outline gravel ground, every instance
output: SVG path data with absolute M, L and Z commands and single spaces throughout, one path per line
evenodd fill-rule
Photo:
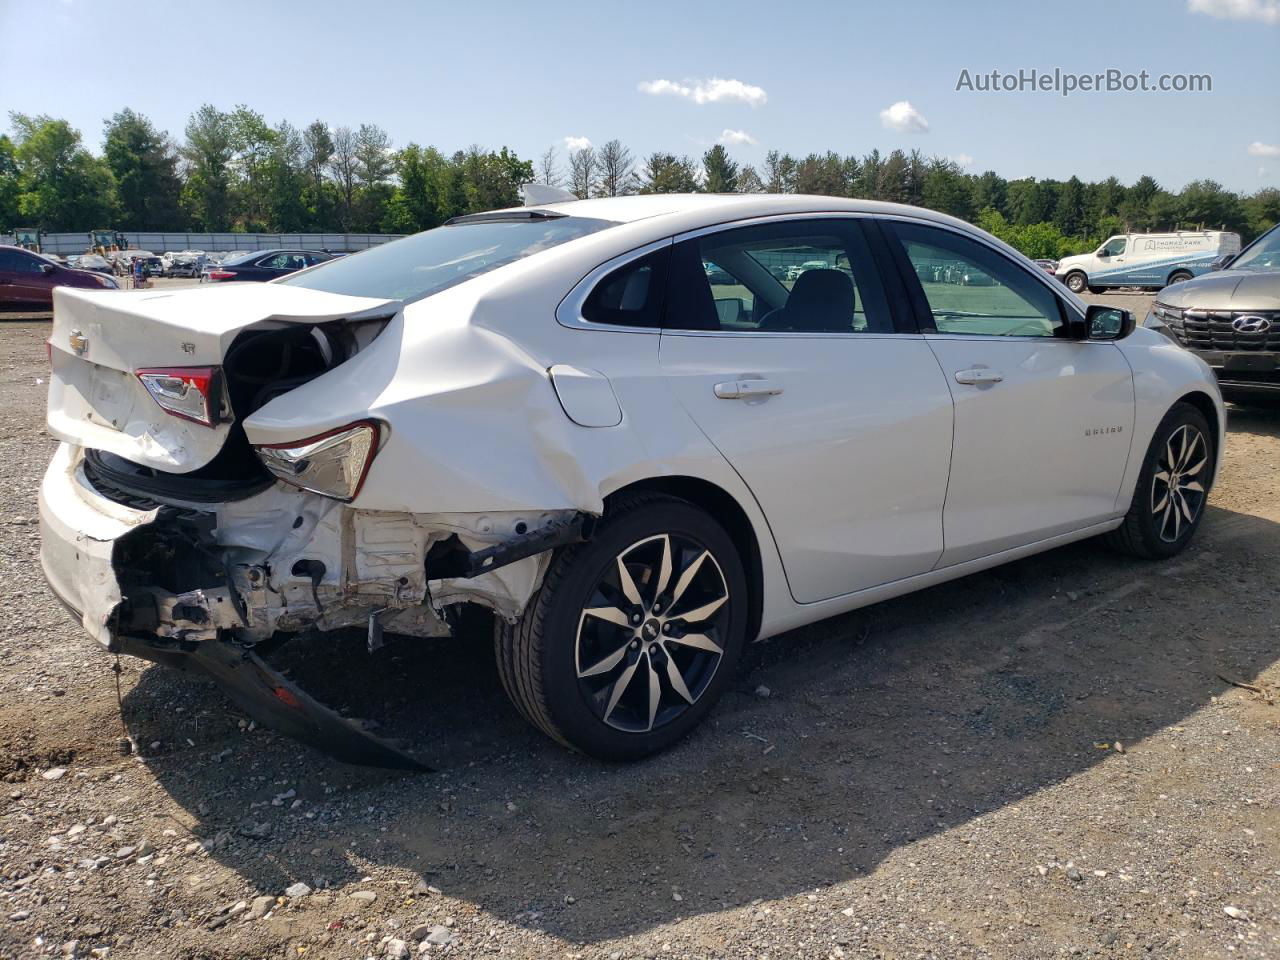
M 1082 543 L 760 643 L 711 721 L 670 754 L 631 766 L 608 766 L 569 754 L 524 727 L 503 698 L 485 640 L 392 643 L 370 656 L 355 635 L 310 640 L 294 674 L 326 699 L 426 744 L 439 773 L 409 776 L 348 767 L 246 722 L 208 682 L 130 660 L 122 663 L 123 722 L 141 755 L 120 756 L 122 723 L 111 665 L 47 594 L 39 574 L 35 487 L 53 446 L 42 431 L 47 323 L 0 324 L 0 852 L 0 958 L 82 955 L 158 958 L 352 958 L 400 956 L 827 958 L 1280 957 L 1280 644 L 1279 415 L 1232 410 L 1225 467 L 1197 542 L 1174 562 L 1156 565 L 1118 558 L 1092 543 Z M 1148 298 L 1106 297 L 1144 314 Z

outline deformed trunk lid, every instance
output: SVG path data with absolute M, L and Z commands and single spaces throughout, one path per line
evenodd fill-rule
M 53 292 L 54 316 L 50 342 L 51 373 L 47 420 L 50 433 L 62 441 L 115 454 L 136 463 L 167 472 L 188 473 L 205 465 L 219 453 L 231 428 L 231 420 L 210 427 L 170 415 L 155 402 L 135 374 L 141 368 L 219 366 L 236 335 L 248 327 L 271 322 L 313 324 L 342 319 L 360 319 L 389 313 L 395 301 L 347 296 L 282 284 L 235 283 L 164 291 L 126 292 L 58 287 Z

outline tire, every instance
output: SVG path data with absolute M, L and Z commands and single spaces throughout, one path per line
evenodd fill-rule
M 1104 292 L 1106 288 L 1099 286 L 1090 285 L 1087 289 L 1089 293 L 1095 295 L 1100 294 Z
M 1083 292 L 1088 286 L 1087 276 L 1082 271 L 1075 271 L 1068 274 L 1064 280 L 1065 285 L 1074 293 L 1079 294 Z
M 1167 285 L 1171 285 L 1177 283 L 1192 279 L 1193 275 L 1189 272 L 1184 270 L 1179 270 L 1171 274 L 1168 279 Z
M 1107 543 L 1118 551 L 1146 559 L 1164 559 L 1180 553 L 1191 540 L 1202 519 L 1206 500 L 1212 485 L 1216 454 L 1208 421 L 1196 407 L 1181 401 L 1172 407 L 1157 427 L 1143 461 L 1132 503 L 1121 526 L 1106 535 Z M 1177 494 L 1169 495 L 1169 476 L 1179 482 Z
M 552 559 L 541 585 L 514 626 L 497 617 L 495 647 L 500 677 L 511 701 L 530 723 L 561 744 L 602 760 L 633 760 L 664 750 L 689 733 L 714 706 L 735 672 L 743 650 L 748 619 L 747 586 L 743 563 L 726 531 L 704 511 L 685 501 L 658 494 L 640 494 L 612 504 L 589 542 L 560 549 Z M 664 588 L 654 597 L 662 578 L 664 553 L 671 567 Z M 680 616 L 709 609 L 707 615 L 693 621 Z

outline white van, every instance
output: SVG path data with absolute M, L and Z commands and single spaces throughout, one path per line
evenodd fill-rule
M 1076 294 L 1086 290 L 1096 292 L 1109 287 L 1129 286 L 1159 288 L 1197 276 L 1211 269 L 1211 264 L 1220 257 L 1241 251 L 1241 239 L 1238 233 L 1217 231 L 1114 235 L 1091 253 L 1061 259 L 1054 274 Z

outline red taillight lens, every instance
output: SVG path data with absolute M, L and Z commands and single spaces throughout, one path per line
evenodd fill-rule
M 172 415 L 211 427 L 218 423 L 223 392 L 220 369 L 216 367 L 178 367 L 174 368 L 151 368 L 137 370 L 137 376 L 157 403 Z
M 222 270 L 213 270 L 208 273 L 209 278 L 215 280 L 226 280 L 234 278 L 236 275 L 236 271 Z

